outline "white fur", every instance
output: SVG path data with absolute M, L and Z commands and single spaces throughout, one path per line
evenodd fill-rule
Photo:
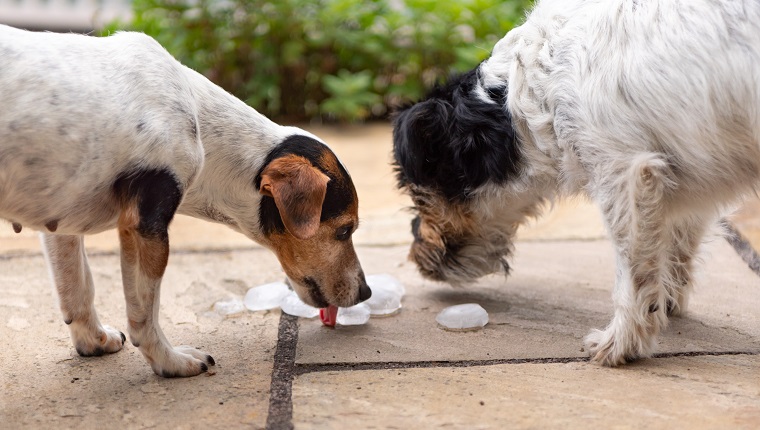
M 535 213 L 545 201 L 572 194 L 585 194 L 599 204 L 617 252 L 618 272 L 614 294 L 615 317 L 605 331 L 593 331 L 586 340 L 593 360 L 610 366 L 624 363 L 627 359 L 652 355 L 656 336 L 667 324 L 666 309 L 669 303 L 674 314 L 684 311 L 691 283 L 691 264 L 706 227 L 729 205 L 756 189 L 760 178 L 760 2 L 740 0 L 540 0 L 523 25 L 509 32 L 495 47 L 491 57 L 480 66 L 481 83 L 485 88 L 508 84 L 507 105 L 522 144 L 526 167 L 521 177 L 505 185 L 481 187 L 476 209 L 484 224 L 503 231 L 513 231 L 515 220 Z
M 222 223 L 267 246 L 259 225 L 259 193 L 253 182 L 269 150 L 293 134 L 313 136 L 297 128 L 279 126 L 195 72 L 180 64 L 150 37 L 137 33 L 120 33 L 106 38 L 27 32 L 0 25 L 0 211 L 0 217 L 28 228 L 45 231 L 47 223 L 56 221 L 55 234 L 44 234 L 43 243 L 62 309 L 76 347 L 84 355 L 119 351 L 123 343 L 120 332 L 101 325 L 93 307 L 93 284 L 81 236 L 116 227 L 120 210 L 111 190 L 117 174 L 137 168 L 169 168 L 186 192 L 177 212 Z M 207 354 L 188 347 L 172 348 L 158 325 L 160 279 L 148 279 L 137 266 L 121 257 L 128 317 L 144 325 L 130 327 L 130 338 L 138 346 L 158 375 L 193 376 L 213 362 Z

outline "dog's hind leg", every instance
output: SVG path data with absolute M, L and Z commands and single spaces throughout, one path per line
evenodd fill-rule
M 215 365 L 213 358 L 206 353 L 188 346 L 172 347 L 160 328 L 158 318 L 161 281 L 168 261 L 169 251 L 168 227 L 182 197 L 179 186 L 171 174 L 165 171 L 144 171 L 131 174 L 118 180 L 114 187 L 123 202 L 118 227 L 121 249 L 121 263 L 124 292 L 127 304 L 127 311 L 130 340 L 143 354 L 156 374 L 166 377 L 179 377 L 194 376 L 206 371 L 209 365 Z
M 42 244 L 54 284 L 58 293 L 60 307 L 63 314 L 64 320 L 69 327 L 73 342 L 78 353 L 82 356 L 96 356 L 119 351 L 127 338 L 120 331 L 101 324 L 96 313 L 93 302 L 94 298 L 94 285 L 84 248 L 82 236 L 42 234 Z
M 664 281 L 671 276 L 667 267 L 671 245 L 669 227 L 664 223 L 667 211 L 665 195 L 673 185 L 667 163 L 654 153 L 640 156 L 610 180 L 604 181 L 604 186 L 609 187 L 598 194 L 607 225 L 616 249 L 617 261 L 616 283 L 613 296 L 615 307 L 614 318 L 604 331 L 594 330 L 585 339 L 593 361 L 606 365 L 615 366 L 637 358 L 650 356 L 655 346 L 656 336 L 667 324 L 667 300 L 669 296 Z

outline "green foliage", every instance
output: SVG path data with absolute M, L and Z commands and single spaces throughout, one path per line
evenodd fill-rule
M 390 107 L 420 98 L 432 84 L 452 73 L 471 69 L 488 56 L 493 45 L 509 30 L 521 21 L 532 0 L 461 0 L 457 1 L 425 0 L 133 0 L 134 20 L 129 24 L 113 23 L 102 32 L 107 34 L 120 29 L 142 31 L 154 37 L 177 58 L 268 116 L 281 120 L 298 121 L 316 118 L 345 121 L 353 121 L 386 116 Z

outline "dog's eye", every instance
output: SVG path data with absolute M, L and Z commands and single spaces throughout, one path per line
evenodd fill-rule
M 349 224 L 339 228 L 336 233 L 336 239 L 340 241 L 344 241 L 349 239 L 350 238 L 353 231 L 353 224 Z

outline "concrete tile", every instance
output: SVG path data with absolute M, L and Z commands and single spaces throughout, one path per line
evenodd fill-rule
M 756 429 L 760 421 L 760 356 L 661 357 L 614 370 L 584 363 L 552 364 L 514 364 L 480 367 L 377 370 L 311 373 L 297 377 L 293 384 L 294 424 L 297 429 L 397 429 L 420 428 L 495 429 L 515 428 L 526 429 L 564 428 L 645 429 L 687 428 L 692 429 Z
M 154 374 L 139 351 L 129 343 L 118 353 L 102 357 L 82 358 L 76 354 L 56 303 L 45 265 L 41 257 L 0 259 L 0 338 L 4 340 L 0 355 L 3 370 L 0 375 L 0 428 L 100 428 L 104 425 L 114 425 L 119 428 L 208 428 L 250 426 L 262 429 L 266 421 L 272 364 L 280 312 L 242 314 L 225 318 L 210 311 L 216 301 L 243 295 L 250 287 L 282 276 L 274 258 L 268 251 L 200 254 L 172 254 L 163 285 L 160 320 L 167 337 L 174 345 L 189 344 L 209 352 L 216 359 L 215 374 L 183 379 L 164 379 Z M 125 330 L 126 322 L 118 256 L 98 256 L 90 259 L 96 286 L 96 307 L 103 323 Z
M 519 242 L 510 279 L 490 277 L 469 287 L 455 288 L 422 280 L 416 273 L 412 263 L 405 262 L 407 247 L 361 248 L 359 254 L 366 273 L 390 273 L 402 280 L 407 289 L 402 311 L 396 316 L 372 319 L 367 325 L 331 328 L 322 327 L 318 320 L 301 320 L 296 362 L 301 364 L 316 363 L 398 362 L 573 357 L 586 357 L 581 341 L 591 328 L 603 328 L 612 316 L 611 293 L 615 271 L 611 245 L 605 241 L 563 242 Z M 673 318 L 669 328 L 660 338 L 659 351 L 664 353 L 694 351 L 760 351 L 760 293 L 760 279 L 749 270 L 722 238 L 706 245 L 705 263 L 687 317 Z M 480 303 L 489 313 L 490 322 L 482 331 L 461 333 L 446 332 L 437 327 L 435 316 L 443 307 L 469 302 Z

